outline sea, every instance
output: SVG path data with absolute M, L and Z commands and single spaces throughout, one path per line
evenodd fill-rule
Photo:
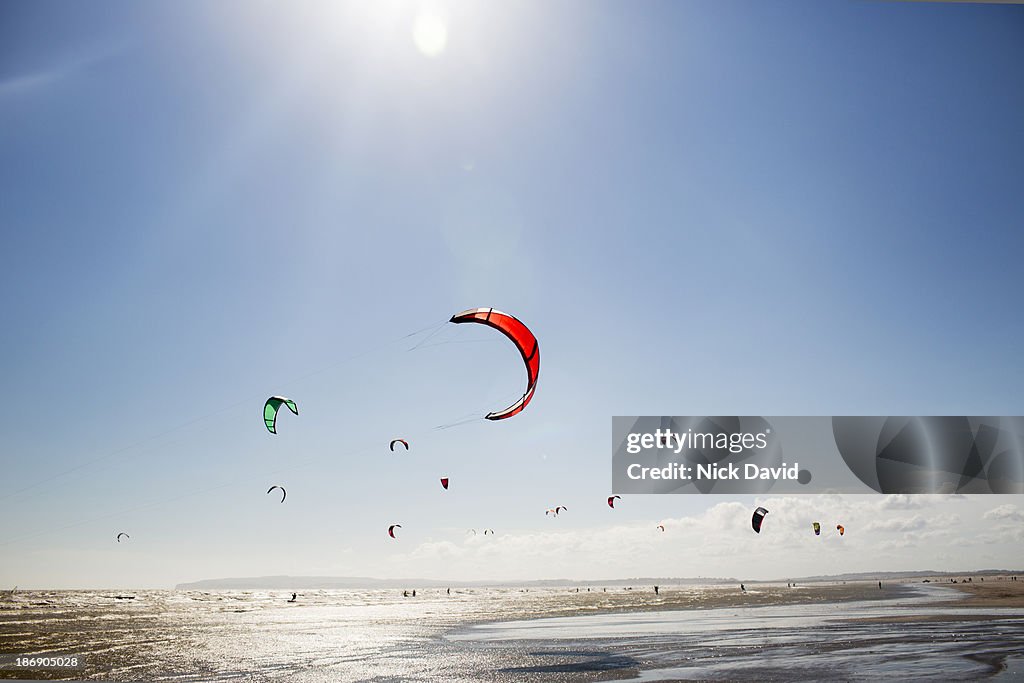
M 791 587 L 752 587 L 743 598 L 752 604 L 723 604 L 722 596 L 736 587 L 671 587 L 654 596 L 649 587 L 633 591 L 621 587 L 529 588 L 423 589 L 413 596 L 396 590 L 343 590 L 303 591 L 290 603 L 291 594 L 280 591 L 21 591 L 0 599 L 0 679 L 42 679 L 140 681 L 646 681 L 685 680 L 814 681 L 923 680 L 1024 680 L 1024 609 L 949 607 L 962 594 L 949 587 L 917 584 L 883 590 L 876 599 L 832 602 L 813 599 L 789 604 L 758 604 L 757 593 Z

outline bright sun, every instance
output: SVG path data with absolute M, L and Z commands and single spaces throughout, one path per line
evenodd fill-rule
M 447 28 L 442 19 L 431 13 L 421 13 L 416 17 L 412 32 L 414 43 L 421 53 L 429 57 L 436 57 L 444 51 L 447 41 Z

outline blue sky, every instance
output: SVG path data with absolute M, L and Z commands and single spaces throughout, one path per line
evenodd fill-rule
M 1024 10 L 1018 7 L 934 3 L 718 2 L 628 3 L 93 3 L 7 2 L 0 11 L 0 284 L 6 293 L 0 372 L 8 402 L 0 449 L 6 492 L 0 499 L 1 585 L 163 585 L 211 576 L 305 573 L 444 576 L 449 567 L 431 549 L 463 550 L 466 527 L 494 527 L 510 538 L 564 546 L 563 533 L 617 540 L 614 524 L 649 526 L 661 519 L 713 519 L 734 502 L 693 496 L 634 497 L 608 518 L 611 414 L 1021 414 L 1020 308 L 1024 167 Z M 442 325 L 457 310 L 490 305 L 521 317 L 539 336 L 542 360 L 539 389 L 529 410 L 499 425 L 478 421 L 444 431 L 434 426 L 503 407 L 522 393 L 523 374 L 514 349 L 487 330 Z M 521 547 L 468 559 L 477 578 L 581 575 L 587 564 L 515 565 Z M 1019 535 L 1018 496 L 972 500 L 959 522 L 969 536 L 990 512 Z M 294 397 L 302 414 L 284 416 L 277 438 L 263 431 L 260 408 L 271 393 Z M 446 29 L 443 51 L 424 55 L 412 35 L 425 16 Z M 269 505 L 264 492 L 273 483 L 289 487 L 286 506 Z M 542 511 L 559 503 L 571 507 L 555 533 Z M 386 443 L 398 435 L 412 442 L 409 455 L 391 456 Z M 686 576 L 712 573 L 693 558 L 673 567 Z M 383 534 L 396 521 L 406 531 L 400 547 Z M 743 552 L 715 567 L 739 575 Z M 131 548 L 110 546 L 118 530 L 133 533 Z M 441 329 L 420 348 L 411 332 Z M 768 576 L 800 570 L 779 560 Z M 442 474 L 453 478 L 447 495 L 435 483 Z M 612 572 L 648 573 L 627 563 Z

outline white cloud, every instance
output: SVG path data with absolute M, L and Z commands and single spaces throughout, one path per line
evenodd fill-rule
M 987 520 L 1012 521 L 1024 521 L 1024 513 L 1016 505 L 1010 504 L 1005 504 L 989 510 L 982 517 Z
M 451 530 L 452 539 L 434 539 L 416 546 L 398 566 L 419 566 L 418 574 L 431 578 L 514 580 L 557 578 L 588 580 L 639 577 L 733 577 L 739 579 L 769 579 L 837 573 L 926 569 L 958 571 L 1019 564 L 1020 558 L 1013 545 L 1014 529 L 994 530 L 985 526 L 984 519 L 1017 519 L 1022 513 L 1012 504 L 985 511 L 988 496 L 973 496 L 955 514 L 942 509 L 951 496 L 890 496 L 880 502 L 877 496 L 820 495 L 767 498 L 755 501 L 769 510 L 760 535 L 753 532 L 750 525 L 752 506 L 735 502 L 716 503 L 699 514 L 598 528 L 507 531 L 494 536 L 464 537 L 464 530 Z M 977 550 L 990 550 L 991 559 L 980 552 L 962 553 L 957 550 L 970 546 Z M 811 525 L 815 520 L 823 526 L 821 536 L 814 536 Z M 840 538 L 835 525 L 842 524 L 847 532 Z M 655 529 L 658 523 L 665 524 L 665 533 Z
M 865 527 L 865 531 L 896 532 L 905 532 L 925 529 L 928 523 L 927 519 L 920 515 L 916 514 L 909 518 L 901 518 L 877 520 L 870 523 Z
M 955 494 L 890 494 L 875 503 L 878 510 L 899 510 L 922 509 L 950 502 L 968 500 L 965 495 Z

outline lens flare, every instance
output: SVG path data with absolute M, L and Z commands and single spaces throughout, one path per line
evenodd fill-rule
M 437 57 L 445 50 L 448 35 L 446 26 L 443 20 L 435 14 L 421 13 L 415 18 L 412 34 L 414 42 L 418 50 L 427 57 Z

